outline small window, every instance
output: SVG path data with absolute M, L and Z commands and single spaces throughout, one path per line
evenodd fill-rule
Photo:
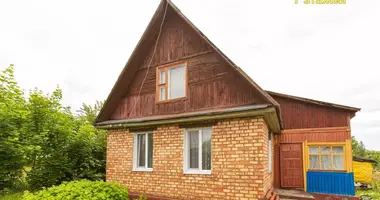
M 186 86 L 187 82 L 186 71 L 186 63 L 182 63 L 174 65 L 159 67 L 157 69 L 157 96 L 156 96 L 159 102 L 162 101 L 172 100 L 175 99 L 182 98 L 186 97 Z
M 211 128 L 201 128 L 199 129 L 190 129 L 186 130 L 185 134 L 184 145 L 184 174 L 211 174 L 212 159 Z
M 331 171 L 338 170 L 345 170 L 344 155 L 344 147 L 342 146 L 309 146 L 309 169 L 312 170 L 329 170 L 327 171 L 333 170 Z
M 272 158 L 273 160 L 272 155 L 272 136 L 271 138 L 272 134 L 270 132 L 268 135 L 268 172 L 271 173 L 272 171 Z
M 152 171 L 153 159 L 153 134 L 151 133 L 136 133 L 134 136 L 134 149 L 133 170 L 135 171 Z

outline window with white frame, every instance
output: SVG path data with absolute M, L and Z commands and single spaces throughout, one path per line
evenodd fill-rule
M 272 155 L 272 135 L 270 132 L 268 135 L 268 172 L 271 173 L 272 171 L 272 158 L 273 160 Z
M 149 132 L 144 132 L 146 133 L 135 133 L 134 136 L 134 149 L 133 166 L 133 170 L 136 171 L 152 171 L 153 159 L 153 133 Z
M 212 158 L 212 152 L 211 135 L 212 131 L 211 128 L 198 128 L 194 129 L 188 129 L 185 131 L 184 148 L 184 174 L 211 174 Z
M 170 100 L 175 99 L 186 97 L 186 84 L 187 80 L 186 73 L 186 63 L 177 63 L 177 64 L 165 66 L 161 66 L 157 68 L 157 87 L 156 89 L 158 102 L 162 101 L 166 101 Z
M 312 170 L 345 170 L 344 146 L 309 146 L 309 169 Z

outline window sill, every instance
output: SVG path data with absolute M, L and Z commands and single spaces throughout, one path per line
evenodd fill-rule
M 132 172 L 133 171 L 138 172 L 152 172 L 153 170 L 153 168 L 133 168 Z
M 164 100 L 158 100 L 157 99 L 156 104 L 166 103 L 170 103 L 178 101 L 182 101 L 187 99 L 186 95 L 185 97 L 181 97 L 172 99 Z
M 211 175 L 211 170 L 186 170 L 185 172 L 184 170 L 184 174 L 194 174 L 207 175 Z
M 310 169 L 307 171 L 314 172 L 347 172 L 347 170 L 322 170 Z

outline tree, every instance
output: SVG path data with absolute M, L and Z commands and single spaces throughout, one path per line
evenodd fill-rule
M 353 155 L 356 156 L 361 156 L 361 157 L 365 156 L 366 152 L 365 146 L 361 140 L 359 143 L 353 135 L 351 140 L 352 142 L 352 147 Z
M 61 102 L 63 94 L 61 89 L 57 88 L 51 93 L 45 93 L 37 88 L 30 91 L 27 98 L 23 91 L 18 85 L 14 77 L 14 66 L 11 65 L 0 73 L 0 192 L 5 188 L 13 188 L 17 182 L 25 180 L 25 173 L 27 173 L 26 179 L 31 187 L 32 190 L 59 184 L 64 181 L 68 181 L 80 179 L 99 180 L 105 178 L 106 135 L 105 131 L 96 129 L 92 124 L 101 108 L 103 103 L 98 100 L 95 105 L 89 105 L 83 104 L 80 110 L 77 114 L 73 114 L 68 106 L 63 106 Z M 23 170 L 27 168 L 30 170 Z
M 78 112 L 80 117 L 87 121 L 87 122 L 91 124 L 94 123 L 97 115 L 100 111 L 103 106 L 104 101 L 96 101 L 95 106 L 87 105 L 83 103 L 81 108 L 80 108 Z
M 23 97 L 24 93 L 18 86 L 14 78 L 14 66 L 11 65 L 0 73 L 0 158 L 1 162 L 0 167 L 0 191 L 5 188 L 12 187 L 13 183 L 21 177 L 24 163 L 22 146 L 20 142 L 20 136 L 23 132 L 26 119 L 27 112 L 24 107 L 26 103 Z
M 379 169 L 380 169 L 380 151 L 371 150 L 367 150 L 365 147 L 364 143 L 361 141 L 357 141 L 355 137 L 353 135 L 352 137 L 352 146 L 353 156 L 359 156 L 373 159 L 377 161 L 377 163 L 374 163 L 374 168 Z

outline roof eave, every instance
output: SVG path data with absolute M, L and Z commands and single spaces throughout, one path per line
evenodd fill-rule
M 148 118 L 117 120 L 111 120 L 95 124 L 95 128 L 106 129 L 116 129 L 131 128 L 142 127 L 155 126 L 169 124 L 192 123 L 208 121 L 212 121 L 226 119 L 247 117 L 258 116 L 262 116 L 266 122 L 268 126 L 269 130 L 275 133 L 280 133 L 281 129 L 278 121 L 276 109 L 272 106 L 268 105 L 263 105 L 259 106 L 250 106 L 234 108 L 213 111 L 207 112 L 189 113 L 181 115 L 167 116 L 156 117 L 152 118 Z

